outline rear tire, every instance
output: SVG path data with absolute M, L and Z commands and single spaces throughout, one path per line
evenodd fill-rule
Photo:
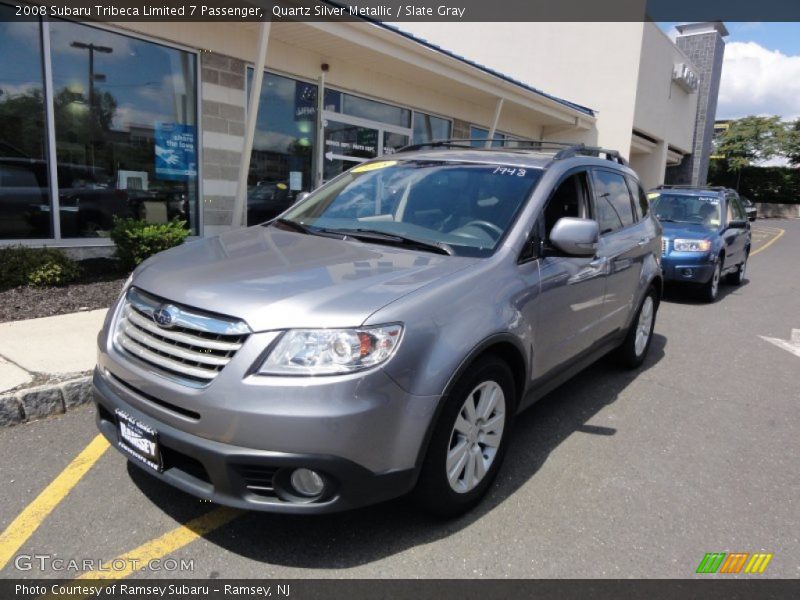
M 727 283 L 734 285 L 741 285 L 745 278 L 747 262 L 749 257 L 749 248 L 744 260 L 738 267 L 736 271 L 727 275 Z
M 514 379 L 507 363 L 494 355 L 479 358 L 458 381 L 446 399 L 446 404 L 436 424 L 413 496 L 415 501 L 425 510 L 439 516 L 454 517 L 463 514 L 478 504 L 490 487 L 503 461 L 516 408 Z
M 621 366 L 631 369 L 638 368 L 645 360 L 651 344 L 658 306 L 658 296 L 654 288 L 650 287 L 644 297 L 629 328 L 628 332 L 623 342 L 616 351 L 616 357 Z

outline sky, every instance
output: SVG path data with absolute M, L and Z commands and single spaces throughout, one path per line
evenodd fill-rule
M 787 120 L 800 119 L 800 23 L 770 22 L 727 22 L 726 26 L 731 34 L 727 37 L 716 119 L 738 118 L 749 115 L 778 115 Z M 673 38 L 677 33 L 673 27 L 678 23 L 660 23 L 661 27 Z

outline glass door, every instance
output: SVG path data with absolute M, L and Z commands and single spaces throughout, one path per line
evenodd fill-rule
M 390 154 L 410 143 L 412 129 L 389 125 L 339 113 L 326 111 L 323 115 L 323 136 L 322 177 L 323 183 L 360 163 L 384 154 Z

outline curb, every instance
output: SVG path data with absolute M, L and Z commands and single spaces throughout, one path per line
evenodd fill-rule
M 89 403 L 92 397 L 91 388 L 92 376 L 84 376 L 77 378 L 52 384 L 29 388 L 6 394 L 0 396 L 0 427 L 7 427 L 40 419 L 53 414 L 62 414 L 74 407 Z

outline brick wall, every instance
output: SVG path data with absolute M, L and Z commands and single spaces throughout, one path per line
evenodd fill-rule
M 245 62 L 218 54 L 204 52 L 201 56 L 202 80 L 202 101 L 203 197 L 202 201 L 204 236 L 210 236 L 232 228 L 233 208 L 244 139 L 246 94 L 245 89 Z
M 453 119 L 452 138 L 457 139 L 466 139 L 470 138 L 470 123 L 459 119 Z

